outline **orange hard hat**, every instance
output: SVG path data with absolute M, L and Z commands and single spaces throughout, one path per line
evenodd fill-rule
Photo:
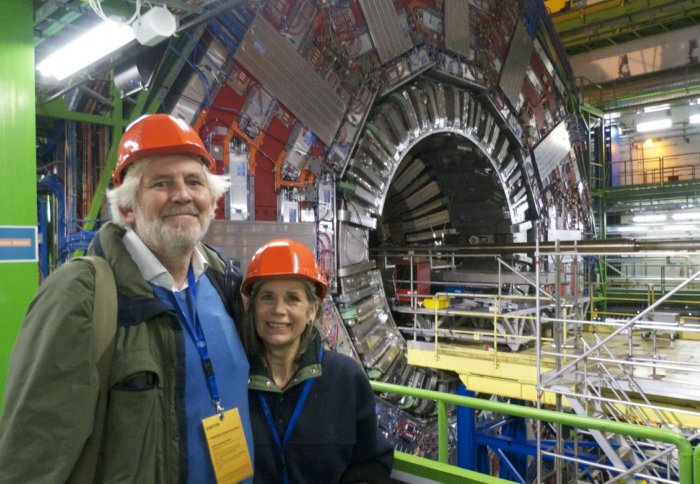
M 176 154 L 188 154 L 199 157 L 212 173 L 216 168 L 216 163 L 205 147 L 199 135 L 183 120 L 167 114 L 153 114 L 142 116 L 127 126 L 119 144 L 117 164 L 112 174 L 114 185 L 118 186 L 122 183 L 126 169 L 140 159 L 152 156 Z
M 286 276 L 301 277 L 315 284 L 317 296 L 322 300 L 327 293 L 328 285 L 325 277 L 321 271 L 313 254 L 306 246 L 292 239 L 281 238 L 270 240 L 259 248 L 252 257 L 247 269 L 247 273 L 240 290 L 245 296 L 250 296 L 253 283 L 268 277 L 282 277 Z

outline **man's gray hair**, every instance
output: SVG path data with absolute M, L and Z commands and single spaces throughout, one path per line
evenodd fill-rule
M 147 164 L 155 158 L 148 157 L 138 161 L 128 169 L 121 185 L 112 189 L 108 190 L 106 194 L 113 222 L 123 227 L 127 225 L 120 208 L 125 209 L 135 209 L 136 201 L 136 196 L 142 175 Z M 204 170 L 206 175 L 208 188 L 213 200 L 216 201 L 225 194 L 230 187 L 230 179 L 229 175 L 222 175 L 210 173 L 207 167 L 203 165 Z

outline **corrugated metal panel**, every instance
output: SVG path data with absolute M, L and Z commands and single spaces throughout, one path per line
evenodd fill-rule
M 470 41 L 470 28 L 469 21 L 470 11 L 469 0 L 445 0 L 444 11 L 445 47 L 450 50 L 466 57 L 469 57 Z
M 411 40 L 405 35 L 401 27 L 394 5 L 393 1 L 387 0 L 360 0 L 360 4 L 368 26 L 370 34 L 376 48 L 382 64 L 404 53 L 413 47 Z
M 205 242 L 217 247 L 225 254 L 240 260 L 243 274 L 245 274 L 249 260 L 258 248 L 269 240 L 280 237 L 291 238 L 303 244 L 316 254 L 317 228 L 315 223 L 293 223 L 258 221 L 245 221 L 213 220 L 204 238 Z
M 252 75 L 276 98 L 283 104 L 320 139 L 328 145 L 332 142 L 347 108 L 346 104 L 324 79 L 316 73 L 311 64 L 298 53 L 289 42 L 280 35 L 266 20 L 258 15 L 251 25 L 234 57 Z
M 519 109 L 519 98 L 523 85 L 526 72 L 531 61 L 531 55 L 534 47 L 532 38 L 528 34 L 522 22 L 518 22 L 507 56 L 502 69 L 499 82 L 499 86 L 505 95 L 516 109 Z
M 540 180 L 544 182 L 551 172 L 559 166 L 564 158 L 569 153 L 571 146 L 568 131 L 567 132 L 565 121 L 561 121 L 533 150 L 534 155 L 540 176 Z

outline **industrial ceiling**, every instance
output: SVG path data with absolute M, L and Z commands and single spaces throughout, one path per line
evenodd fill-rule
M 549 0 L 544 3 L 552 14 L 553 25 L 568 55 L 572 57 L 612 46 L 621 46 L 640 39 L 646 39 L 697 26 L 700 22 L 700 0 L 631 0 L 575 1 Z M 647 102 L 662 102 L 667 99 L 696 96 L 700 93 L 700 66 L 692 55 L 687 65 L 662 72 L 649 71 L 637 78 L 623 77 L 592 87 L 583 79 L 579 79 L 579 87 L 587 103 L 609 111 L 630 104 L 623 99 L 628 93 L 643 91 L 648 93 Z M 96 23 L 97 19 L 85 0 L 35 0 L 35 45 L 37 62 L 58 45 L 65 42 L 86 26 Z M 184 34 L 238 4 L 241 0 L 160 0 L 157 4 L 165 5 L 177 16 L 179 23 L 178 34 Z M 86 80 L 95 73 L 103 72 L 115 62 L 139 50 L 139 46 L 134 43 L 112 58 L 61 84 L 46 83 L 38 78 L 39 100 L 50 98 Z M 103 0 L 105 11 L 118 15 L 129 16 L 134 11 L 135 0 Z M 696 44 L 699 32 L 690 41 L 691 47 Z

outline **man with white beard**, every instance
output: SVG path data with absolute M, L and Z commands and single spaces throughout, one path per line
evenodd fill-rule
M 100 228 L 88 252 L 109 261 L 117 287 L 117 329 L 108 387 L 108 400 L 98 462 L 94 469 L 94 482 L 213 483 L 232 471 L 210 457 L 210 447 L 233 457 L 236 482 L 250 478 L 253 458 L 247 395 L 248 364 L 234 324 L 240 320 L 240 272 L 201 241 L 215 212 L 216 202 L 230 186 L 227 177 L 213 173 L 217 166 L 196 132 L 183 121 L 166 114 L 146 115 L 128 126 L 120 142 L 117 165 L 112 175 L 115 187 L 107 193 L 113 220 Z M 64 482 L 77 479 L 75 466 L 92 431 L 100 383 L 93 348 L 92 312 L 95 289 L 95 273 L 90 263 L 76 262 L 63 265 L 43 282 L 25 318 L 11 358 L 0 433 L 0 482 Z M 226 439 L 206 430 L 220 425 Z

